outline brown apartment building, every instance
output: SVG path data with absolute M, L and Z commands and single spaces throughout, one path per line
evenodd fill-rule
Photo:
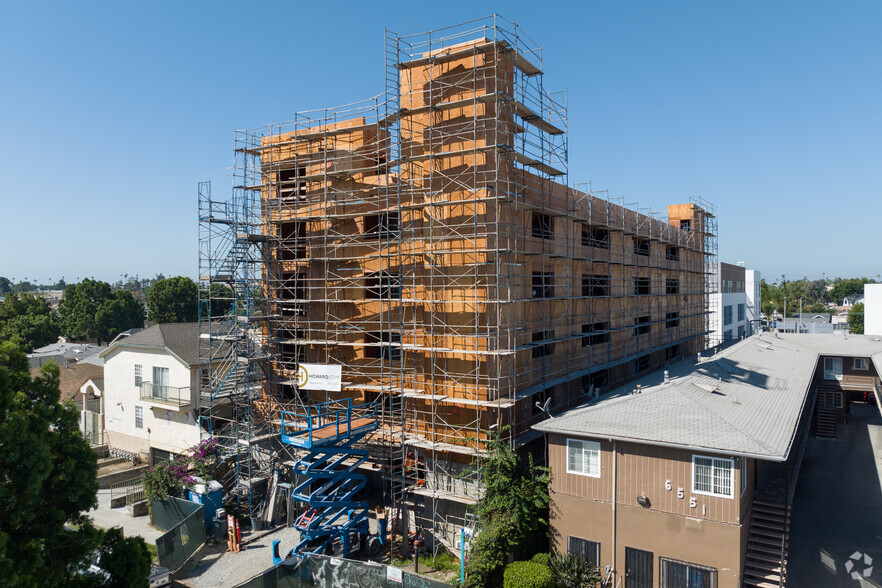
M 577 553 L 610 572 L 614 586 L 622 579 L 624 588 L 781 586 L 785 584 L 790 507 L 807 436 L 836 436 L 835 419 L 846 420 L 850 403 L 879 388 L 882 365 L 882 343 L 869 337 L 829 335 L 766 335 L 751 337 L 700 363 L 687 359 L 626 386 L 610 396 L 534 426 L 547 434 L 551 503 L 552 549 Z
M 520 451 L 541 450 L 541 434 L 531 429 L 551 411 L 562 411 L 635 377 L 703 350 L 707 331 L 708 268 L 715 251 L 713 208 L 698 202 L 669 206 L 666 215 L 645 213 L 597 193 L 567 187 L 567 116 L 565 96 L 545 91 L 539 48 L 515 25 L 496 17 L 408 38 L 387 32 L 386 94 L 373 101 L 300 114 L 290 123 L 240 133 L 236 149 L 238 186 L 233 203 L 216 203 L 203 192 L 203 289 L 210 304 L 210 282 L 232 283 L 239 306 L 252 311 L 244 322 L 253 333 L 234 342 L 245 393 L 206 411 L 213 431 L 245 431 L 231 421 L 271 430 L 284 408 L 348 398 L 358 402 L 380 401 L 382 428 L 370 439 L 390 504 L 405 503 L 423 528 L 449 546 L 480 496 L 480 454 L 490 430 L 503 431 Z M 295 376 L 300 363 L 340 365 L 343 382 L 340 392 L 298 390 Z M 205 340 L 202 354 L 207 363 L 228 361 Z

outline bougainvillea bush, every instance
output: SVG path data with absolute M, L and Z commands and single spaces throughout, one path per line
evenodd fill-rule
M 156 500 L 164 500 L 170 496 L 180 496 L 186 488 L 193 488 L 199 478 L 206 482 L 213 479 L 220 460 L 220 446 L 212 437 L 201 442 L 188 450 L 188 455 L 178 456 L 173 460 L 161 462 L 147 469 L 143 475 L 145 495 L 149 504 Z

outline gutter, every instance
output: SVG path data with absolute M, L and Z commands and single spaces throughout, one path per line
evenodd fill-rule
M 787 455 L 779 456 L 747 453 L 715 448 L 670 443 L 618 436 L 614 436 L 579 432 L 568 430 L 545 428 L 540 428 L 537 424 L 534 429 L 547 433 L 564 435 L 594 439 L 626 442 L 660 447 L 693 450 L 697 450 L 709 453 L 725 456 L 738 456 L 751 458 L 766 461 L 779 462 L 783 462 L 787 460 Z

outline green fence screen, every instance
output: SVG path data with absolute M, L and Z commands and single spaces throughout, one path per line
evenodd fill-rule
M 328 588 L 412 588 L 449 588 L 449 584 L 404 571 L 399 570 L 401 580 L 397 581 L 398 574 L 388 574 L 389 565 L 358 561 L 322 555 L 309 554 L 301 558 L 293 557 L 242 584 L 237 588 L 299 588 L 303 587 Z
M 172 571 L 177 570 L 205 541 L 205 524 L 202 505 L 174 498 L 163 501 L 154 501 L 153 506 L 154 526 L 168 530 L 165 534 L 156 539 L 157 553 L 160 564 Z

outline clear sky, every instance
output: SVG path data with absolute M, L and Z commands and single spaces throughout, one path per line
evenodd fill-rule
M 543 47 L 546 90 L 569 90 L 569 183 L 586 182 L 655 211 L 698 195 L 718 206 L 720 260 L 745 263 L 771 279 L 882 274 L 882 1 L 700 1 L 458 2 L 170 2 L 60 2 L 0 0 L 0 276 L 36 282 L 91 276 L 113 282 L 123 274 L 197 276 L 197 182 L 210 179 L 215 197 L 230 193 L 233 131 L 291 119 L 295 111 L 349 103 L 383 91 L 383 28 L 404 34 L 417 33 L 498 12 L 518 24 Z

